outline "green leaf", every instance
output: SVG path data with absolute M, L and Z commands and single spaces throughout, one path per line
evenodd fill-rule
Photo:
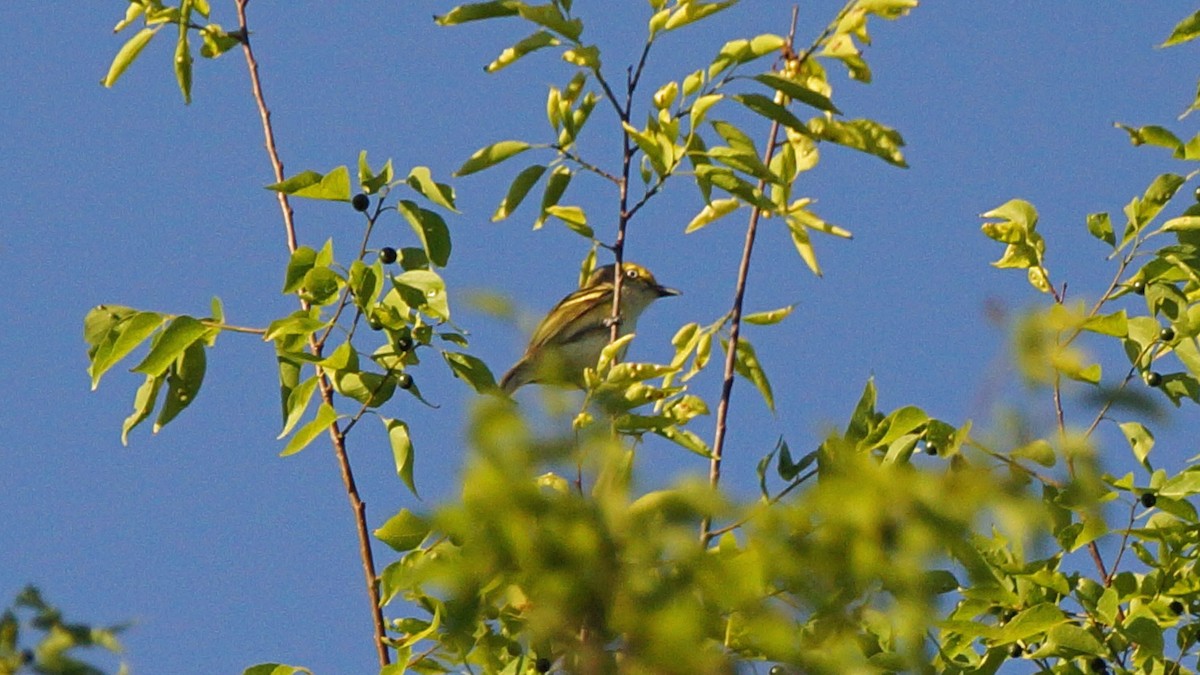
M 173 419 L 195 399 L 201 387 L 206 370 L 206 353 L 204 344 L 200 339 L 188 345 L 180 356 L 171 366 L 166 377 L 167 389 L 159 415 L 153 427 L 153 432 L 156 433 Z
M 546 214 L 559 219 L 572 231 L 586 238 L 590 239 L 594 238 L 594 233 L 591 227 L 587 225 L 587 218 L 582 208 L 577 206 L 566 206 L 552 205 L 545 209 Z
M 1093 316 L 1084 321 L 1081 327 L 1085 330 L 1105 335 L 1122 338 L 1128 336 L 1128 321 L 1125 309 L 1110 314 Z
M 685 229 L 685 233 L 691 233 L 736 210 L 742 203 L 736 198 L 715 199 L 708 203 L 689 223 Z
M 370 307 L 376 302 L 383 285 L 382 263 L 377 260 L 373 265 L 367 265 L 360 260 L 355 260 L 351 265 L 348 277 L 348 284 L 353 296 L 356 306 L 365 314 L 369 314 Z
M 374 531 L 374 536 L 397 552 L 403 553 L 416 549 L 432 530 L 431 526 L 427 519 L 417 515 L 406 509 L 402 509 L 390 518 L 382 526 Z
M 574 42 L 578 40 L 583 30 L 583 23 L 578 19 L 567 19 L 555 4 L 547 4 L 531 6 L 519 2 L 517 9 L 521 17 L 528 21 L 544 27 Z
M 662 28 L 663 31 L 671 31 L 701 20 L 735 4 L 738 0 L 724 0 L 720 2 L 693 2 L 679 3 L 677 7 L 666 20 Z
M 191 316 L 180 316 L 172 320 L 157 338 L 148 354 L 133 370 L 147 375 L 156 376 L 163 374 L 192 344 L 203 338 L 210 329 Z
M 785 38 L 772 34 L 762 34 L 750 39 L 737 39 L 724 44 L 708 69 L 708 77 L 711 82 L 717 74 L 733 66 L 749 62 L 770 53 L 779 51 L 786 43 Z
M 126 10 L 124 18 L 114 26 L 113 31 L 115 33 L 121 32 L 145 14 L 145 6 L 135 3 L 130 3 Z
M 285 272 L 285 283 L 282 290 L 284 294 L 294 293 L 302 287 L 305 276 L 315 265 L 318 252 L 307 246 L 299 246 L 291 255 Z
M 534 146 L 522 141 L 506 140 L 484 147 L 472 154 L 453 175 L 460 177 L 465 176 L 493 166 L 527 150 Z
M 413 495 L 419 497 L 416 489 L 413 475 L 414 463 L 414 452 L 407 424 L 399 420 L 381 417 L 387 431 L 397 473 Z
M 285 404 L 285 411 L 286 415 L 281 433 L 277 436 L 277 440 L 281 440 L 290 433 L 306 412 L 318 383 L 318 377 L 313 375 L 291 389 Z
M 367 152 L 363 149 L 358 156 L 358 182 L 366 194 L 375 194 L 392 181 L 394 169 L 390 158 L 386 163 L 381 171 L 377 174 L 372 171 L 367 159 Z
M 1187 180 L 1182 176 L 1168 173 L 1157 176 L 1141 197 L 1136 197 L 1125 207 L 1124 212 L 1128 219 L 1125 231 L 1123 235 L 1122 244 L 1126 243 L 1139 233 L 1157 216 L 1168 201 L 1173 197 L 1175 193 Z
M 434 17 L 437 24 L 443 26 L 450 26 L 475 21 L 503 17 L 516 16 L 522 3 L 514 0 L 495 0 L 497 1 L 464 4 L 456 7 L 446 14 Z
M 757 114 L 779 123 L 801 134 L 807 135 L 811 133 L 807 125 L 784 107 L 776 103 L 769 97 L 759 94 L 736 94 L 731 97 Z
M 1148 456 L 1154 445 L 1154 436 L 1145 426 L 1137 422 L 1126 422 L 1118 425 L 1129 444 L 1136 460 L 1147 470 L 1153 470 L 1148 461 Z
M 102 375 L 139 345 L 160 327 L 165 319 L 162 315 L 152 312 L 136 312 L 116 323 L 112 327 L 97 344 L 91 356 L 92 360 L 89 370 L 92 381 L 92 390 L 96 389 Z
M 304 276 L 300 296 L 304 299 L 316 305 L 327 305 L 336 300 L 343 280 L 338 274 L 328 267 L 318 266 L 307 271 Z
M 357 370 L 357 355 L 355 355 L 354 370 L 336 371 L 332 378 L 335 389 L 338 393 L 370 408 L 378 408 L 391 399 L 395 392 L 397 384 L 395 377 L 377 373 Z
M 730 170 L 725 168 L 701 164 L 696 167 L 696 173 L 699 179 L 740 198 L 750 205 L 768 211 L 773 211 L 776 205 L 772 202 L 754 185 L 738 177 Z
M 1068 618 L 1059 607 L 1051 603 L 1039 603 L 1020 612 L 1001 628 L 995 638 L 997 642 L 1005 644 L 1037 637 L 1054 627 L 1068 622 Z
M 771 325 L 776 324 L 782 321 L 794 311 L 795 305 L 789 305 L 784 307 L 772 310 L 749 314 L 743 317 L 744 322 L 757 325 Z
M 349 202 L 351 197 L 350 180 L 348 168 L 344 165 L 335 168 L 327 174 L 323 175 L 314 171 L 306 171 L 279 183 L 268 185 L 266 189 L 304 198 Z
M 332 425 L 336 421 L 338 416 L 333 407 L 326 403 L 322 402 L 319 407 L 315 418 L 301 427 L 291 438 L 280 453 L 281 457 L 292 455 L 302 450 Z
M 529 53 L 551 46 L 557 46 L 561 44 L 560 40 L 547 31 L 539 30 L 502 51 L 494 60 L 485 67 L 486 72 L 493 73 L 510 65 Z
M 401 295 L 405 302 L 411 306 L 420 308 L 432 317 L 442 320 L 450 320 L 450 311 L 444 281 L 435 272 L 428 270 L 411 270 L 393 278 L 396 289 Z
M 1094 213 L 1088 215 L 1086 221 L 1087 228 L 1090 234 L 1100 240 L 1112 246 L 1116 245 L 1115 237 L 1110 217 L 1108 213 Z
M 307 336 L 326 327 L 328 323 L 316 317 L 319 312 L 318 308 L 313 307 L 309 311 L 297 310 L 288 316 L 274 321 L 269 324 L 264 335 L 264 342 L 287 336 Z
M 1196 12 L 1183 20 L 1176 25 L 1171 34 L 1161 46 L 1165 47 L 1180 44 L 1194 39 L 1200 35 L 1200 12 Z
M 192 67 L 193 59 L 191 55 L 187 31 L 188 25 L 186 20 L 180 22 L 179 34 L 173 62 L 177 82 L 186 104 L 190 104 L 191 100 L 190 94 L 192 83 Z
M 790 98 L 820 110 L 837 114 L 842 114 L 827 96 L 808 88 L 795 80 L 772 73 L 764 73 L 752 77 L 757 81 L 782 93 Z
M 809 268 L 816 276 L 821 277 L 822 273 L 820 266 L 816 258 L 815 252 L 806 228 L 798 221 L 789 216 L 784 220 L 788 225 L 793 243 L 798 253 Z
M 543 226 L 546 219 L 549 215 L 549 208 L 557 204 L 567 188 L 573 176 L 569 168 L 559 165 L 553 170 L 547 181 L 543 194 L 539 215 L 535 221 L 533 228 L 538 229 Z
M 908 166 L 900 150 L 905 144 L 900 134 L 891 128 L 868 119 L 843 121 L 818 117 L 810 121 L 808 127 L 814 135 L 823 140 L 831 142 L 878 157 L 893 165 L 904 168 Z
M 494 375 L 483 361 L 476 357 L 463 353 L 448 351 L 442 351 L 443 357 L 453 373 L 456 377 L 465 381 L 478 393 L 489 393 L 495 391 L 497 387 Z
M 430 169 L 422 165 L 412 168 L 406 181 L 408 185 L 433 203 L 455 213 L 458 212 L 455 206 L 455 194 L 453 188 L 449 185 L 435 182 L 432 178 Z
M 429 261 L 438 266 L 446 267 L 451 251 L 451 238 L 449 230 L 443 218 L 436 212 L 421 208 L 413 202 L 406 200 L 402 200 L 396 204 L 397 210 L 408 222 L 421 241 Z
M 753 347 L 743 336 L 738 340 L 735 356 L 735 371 L 740 375 L 754 384 L 758 389 L 769 409 L 774 413 L 775 405 L 772 389 L 764 371 Z M 727 340 L 722 340 L 727 350 L 729 346 Z
M 521 171 L 512 182 L 506 195 L 490 219 L 495 222 L 508 218 L 524 199 L 532 188 L 548 168 L 543 165 L 532 165 Z
M 1043 439 L 1038 439 L 1014 449 L 1011 453 L 1012 457 L 1029 459 L 1045 467 L 1053 467 L 1056 462 L 1056 456 L 1053 448 L 1050 443 Z
M 565 50 L 562 55 L 563 60 L 576 66 L 594 71 L 598 71 L 601 67 L 599 47 L 593 45 L 589 45 Z
M 136 392 L 133 413 L 125 419 L 122 426 L 121 441 L 123 445 L 128 445 L 128 435 L 130 431 L 147 418 L 154 410 L 158 392 L 166 376 L 148 376 Z
M 123 44 L 111 63 L 108 72 L 101 82 L 106 88 L 111 88 L 132 63 L 140 54 L 161 27 L 161 25 L 154 28 L 143 28 Z M 118 24 L 118 30 L 122 27 Z
M 705 458 L 711 458 L 712 455 L 711 450 L 705 441 L 692 431 L 674 426 L 670 426 L 660 429 L 656 429 L 654 433 L 667 439 L 688 450 Z

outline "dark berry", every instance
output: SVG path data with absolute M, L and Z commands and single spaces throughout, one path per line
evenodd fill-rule
M 396 249 L 389 247 L 385 247 L 380 250 L 380 260 L 385 264 L 391 264 L 395 262 L 398 256 Z
M 772 667 L 768 672 L 768 675 L 786 675 L 787 671 L 781 666 L 777 665 Z
M 1142 280 L 1137 280 L 1132 283 L 1131 287 L 1134 292 L 1140 295 L 1144 295 L 1146 290 L 1146 283 Z
M 1200 187 L 1197 187 L 1194 192 L 1194 196 L 1197 201 L 1200 202 Z
M 544 673 L 549 672 L 552 665 L 550 659 L 543 657 L 536 659 L 535 666 L 535 670 L 540 673 Z
M 406 352 L 412 349 L 413 345 L 412 340 L 406 336 L 401 336 L 396 339 L 395 344 L 396 349 L 402 352 Z
M 382 329 L 383 325 L 379 318 L 375 316 L 371 316 L 368 320 L 368 324 L 371 329 L 377 331 Z
M 1168 342 L 1174 339 L 1176 334 L 1173 328 L 1168 326 L 1162 329 L 1159 334 L 1159 338 L 1161 341 Z
M 1140 503 L 1146 508 L 1153 508 L 1157 502 L 1157 498 L 1155 494 L 1150 492 L 1147 492 L 1142 494 L 1139 498 Z
M 937 455 L 939 451 L 938 447 L 935 443 L 931 442 L 927 442 L 925 446 L 925 452 L 929 455 Z
M 1158 387 L 1162 382 L 1162 375 L 1154 371 L 1147 372 L 1144 377 L 1146 384 L 1152 387 Z
M 360 212 L 364 212 L 369 208 L 370 200 L 367 195 L 360 193 L 353 196 L 351 203 L 354 209 Z
M 1108 667 L 1106 661 L 1100 657 L 1096 657 L 1089 662 L 1089 667 L 1092 672 L 1099 674 L 1108 673 Z
M 1183 615 L 1185 608 L 1182 602 L 1176 600 L 1169 603 L 1169 608 L 1174 614 L 1179 615 Z
M 413 379 L 412 376 L 406 373 L 401 373 L 397 378 L 397 385 L 401 388 L 406 390 L 412 387 L 413 383 Z
M 35 656 L 32 650 L 26 649 L 21 652 L 21 663 L 26 664 L 33 663 Z
M 1011 645 L 1009 652 L 1011 658 L 1020 658 L 1024 652 L 1023 647 L 1019 644 L 1015 643 Z

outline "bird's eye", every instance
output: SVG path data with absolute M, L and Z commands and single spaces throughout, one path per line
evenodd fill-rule
M 639 275 L 637 270 L 632 268 L 625 271 L 626 277 L 630 279 L 636 279 Z

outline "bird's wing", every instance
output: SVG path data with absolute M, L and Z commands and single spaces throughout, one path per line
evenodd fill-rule
M 582 289 L 573 293 L 565 298 L 549 312 L 535 330 L 531 338 L 527 352 L 543 346 L 556 335 L 556 326 L 561 326 L 562 341 L 566 341 L 596 327 L 587 321 L 581 321 L 593 306 L 596 297 L 611 292 L 611 287 L 601 286 Z M 563 323 L 557 323 L 560 317 Z

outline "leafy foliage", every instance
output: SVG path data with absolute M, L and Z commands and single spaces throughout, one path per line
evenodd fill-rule
M 97 647 L 119 655 L 123 650 L 117 638 L 126 626 L 99 627 L 76 623 L 66 623 L 60 610 L 46 603 L 37 587 L 28 586 L 15 598 L 13 605 L 0 614 L 0 673 L 7 675 L 25 671 L 33 671 L 50 675 L 89 675 L 104 672 L 79 658 L 79 651 Z M 29 637 L 31 633 L 41 635 L 34 644 Z M 120 667 L 120 673 L 128 672 L 123 662 Z
M 1163 173 L 1125 206 L 1123 227 L 1106 212 L 1086 216 L 1086 230 L 1106 247 L 1114 276 L 1094 302 L 1068 301 L 1034 204 L 1016 198 L 984 213 L 983 234 L 1005 246 L 994 267 L 1021 270 L 1046 303 L 1014 324 L 1015 364 L 1036 395 L 1049 392 L 1052 426 L 979 433 L 970 421 L 950 424 L 911 404 L 885 412 L 870 380 L 843 431 L 829 434 L 797 458 L 786 438 L 757 461 L 758 498 L 736 500 L 720 485 L 724 417 L 735 373 L 754 386 L 771 412 L 775 390 L 744 327 L 780 325 L 793 308 L 742 313 L 743 273 L 733 308 L 677 330 L 670 363 L 623 362 L 631 334 L 612 341 L 584 376 L 585 394 L 568 431 L 540 434 L 499 392 L 488 365 L 465 351 L 465 334 L 453 324 L 442 269 L 450 264 L 455 191 L 418 165 L 401 179 L 390 161 L 376 171 L 361 153 L 354 184 L 348 166 L 296 174 L 267 187 L 286 196 L 349 202 L 364 220 L 359 248 L 292 244 L 282 288 L 300 308 L 260 329 L 228 325 L 218 301 L 204 319 L 102 304 L 84 319 L 93 388 L 111 368 L 147 344 L 135 371 L 145 376 L 122 438 L 160 406 L 155 431 L 172 420 L 200 392 L 208 350 L 222 332 L 250 332 L 273 344 L 278 366 L 286 456 L 329 434 L 336 445 L 369 413 L 383 421 L 400 480 L 416 495 L 415 452 L 407 421 L 382 414 L 398 388 L 424 402 L 414 376 L 422 354 L 436 348 L 452 374 L 480 394 L 467 427 L 471 451 L 460 500 L 421 511 L 401 508 L 373 533 L 399 556 L 375 577 L 367 550 L 368 582 L 389 610 L 382 671 L 723 673 L 759 661 L 788 672 L 996 672 L 1009 661 L 1028 661 L 1041 672 L 1183 672 L 1197 653 L 1196 511 L 1190 499 L 1200 488 L 1194 461 L 1175 472 L 1156 466 L 1153 406 L 1159 395 L 1176 406 L 1200 401 L 1200 205 L 1177 208 L 1176 197 L 1195 174 Z M 827 69 L 831 64 L 861 83 L 873 78 L 860 45 L 869 44 L 868 19 L 901 19 L 916 0 L 850 0 L 806 48 L 779 33 L 732 39 L 684 77 L 642 89 L 643 68 L 662 39 L 699 21 L 715 21 L 734 1 L 651 0 L 644 47 L 618 89 L 605 64 L 618 60 L 584 39 L 586 25 L 569 0 L 496 0 L 459 6 L 435 18 L 443 27 L 503 20 L 521 25 L 522 35 L 485 66 L 490 73 L 557 52 L 568 77 L 547 91 L 545 138 L 494 140 L 468 157 L 454 174 L 460 178 L 537 155 L 516 173 L 492 217 L 508 220 L 540 185 L 532 223 L 560 222 L 585 241 L 584 279 L 602 247 L 621 259 L 626 224 L 671 181 L 691 180 L 700 199 L 684 233 L 698 233 L 740 211 L 748 215 L 748 240 L 759 225 L 785 228 L 805 266 L 820 275 L 813 233 L 847 238 L 851 232 L 818 216 L 798 179 L 818 166 L 822 146 L 844 146 L 904 168 L 902 135 L 879 121 L 843 117 Z M 146 24 L 119 52 L 104 83 L 110 86 L 165 24 L 179 27 L 175 71 L 186 100 L 190 97 L 189 30 L 205 36 L 204 56 L 216 56 L 246 37 L 190 23 L 210 10 L 201 0 L 171 6 L 134 0 L 118 29 Z M 640 493 L 633 458 L 646 436 L 660 436 L 708 462 L 710 479 Z M 613 187 L 620 219 L 611 241 L 568 195 L 593 179 Z M 579 142 L 597 115 L 614 115 L 622 161 L 613 167 L 585 155 Z M 1120 126 L 1135 144 L 1168 148 L 1176 160 L 1195 160 L 1198 146 L 1162 126 Z M 394 211 L 412 229 L 412 245 L 385 256 L 368 247 L 375 224 Z M 1110 421 L 1129 448 L 1134 472 L 1107 474 L 1097 428 Z M 694 378 L 713 364 L 714 343 L 728 376 L 714 401 L 694 390 Z M 1177 25 L 1165 45 L 1189 42 L 1200 32 L 1196 14 Z M 715 441 L 703 440 L 691 423 L 717 409 Z M 1104 346 L 1123 361 L 1115 378 L 1101 367 Z M 246 672 L 298 672 L 295 666 L 262 664 Z M 736 125 L 749 111 L 755 126 Z

